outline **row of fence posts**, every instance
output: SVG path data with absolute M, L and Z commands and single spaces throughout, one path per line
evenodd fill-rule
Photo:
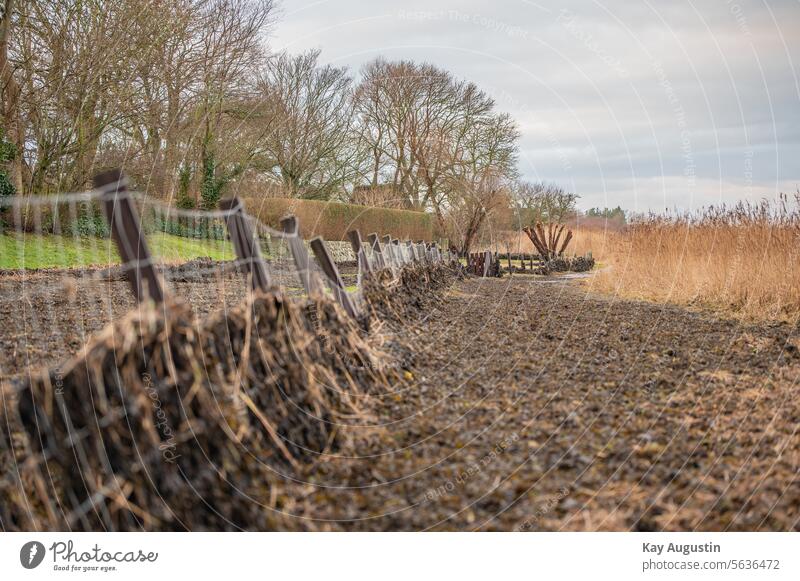
M 127 187 L 127 179 L 120 170 L 116 169 L 99 174 L 94 178 L 93 185 L 100 195 L 100 201 L 123 265 L 129 267 L 129 280 L 137 302 L 149 299 L 160 305 L 166 300 L 166 293 L 163 282 L 156 269 L 131 196 Z M 413 263 L 431 264 L 455 259 L 449 251 L 442 253 L 436 243 L 401 241 L 386 235 L 381 239 L 377 233 L 369 234 L 365 245 L 358 230 L 351 230 L 348 235 L 361 275 L 389 268 L 395 274 L 404 267 Z M 265 291 L 271 287 L 271 278 L 257 238 L 254 234 L 241 201 L 234 197 L 220 201 L 220 209 L 226 212 L 225 222 L 238 262 L 243 265 L 252 289 Z M 299 236 L 299 223 L 296 217 L 288 216 L 279 221 L 304 289 L 309 297 L 322 292 L 319 280 L 312 272 L 310 257 L 303 241 Z M 351 317 L 358 318 L 359 310 L 345 286 L 338 269 L 321 237 L 314 237 L 309 245 L 327 281 L 328 286 L 336 300 Z
M 495 277 L 500 275 L 500 265 L 498 256 L 487 249 L 485 252 L 475 253 L 471 253 L 467 255 L 467 264 L 466 271 L 472 274 L 483 277 Z

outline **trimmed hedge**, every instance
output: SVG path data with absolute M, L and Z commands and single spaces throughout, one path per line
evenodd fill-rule
M 382 236 L 387 234 L 399 239 L 423 240 L 430 241 L 434 238 L 434 220 L 431 214 L 421 212 L 370 207 L 343 203 L 312 200 L 277 198 L 248 198 L 243 200 L 247 211 L 264 223 L 276 229 L 280 229 L 279 220 L 286 215 L 293 214 L 298 218 L 300 225 L 300 233 L 305 240 L 320 235 L 326 240 L 347 240 L 346 234 L 349 230 L 358 229 L 364 239 L 369 234 L 375 232 Z

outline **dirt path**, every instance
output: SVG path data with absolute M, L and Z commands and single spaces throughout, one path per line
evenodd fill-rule
M 578 283 L 540 284 L 520 278 L 474 279 L 458 283 L 426 318 L 402 333 L 418 347 L 411 385 L 384 398 L 379 407 L 387 434 L 372 458 L 351 461 L 333 460 L 316 475 L 304 508 L 290 511 L 329 527 L 363 530 L 470 529 L 497 530 L 591 530 L 798 529 L 800 516 L 800 374 L 797 331 L 787 326 L 746 326 L 678 308 L 602 298 Z

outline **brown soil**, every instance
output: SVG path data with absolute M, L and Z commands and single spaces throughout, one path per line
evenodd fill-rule
M 374 394 L 372 415 L 379 417 L 381 436 L 331 455 L 304 474 L 292 476 L 277 502 L 298 528 L 346 530 L 790 530 L 800 528 L 800 386 L 800 359 L 797 329 L 784 325 L 748 326 L 675 307 L 610 299 L 590 293 L 576 282 L 546 282 L 520 277 L 460 280 L 440 297 L 431 293 L 419 319 L 404 325 L 388 322 L 373 327 L 372 339 L 395 356 L 397 382 L 388 394 Z M 77 293 L 60 273 L 39 273 L 22 280 L 9 275 L 0 279 L 1 373 L 24 373 L 30 366 L 58 363 L 81 348 L 88 334 L 133 307 L 126 281 L 111 280 Z M 172 283 L 175 293 L 187 299 L 199 315 L 235 305 L 245 295 L 241 277 L 230 274 Z
M 800 517 L 800 398 L 797 330 L 784 326 L 746 326 L 673 307 L 609 299 L 591 294 L 577 283 L 548 284 L 518 277 L 499 280 L 474 278 L 457 284 L 429 315 L 400 333 L 417 348 L 412 382 L 384 398 L 380 411 L 391 440 L 377 457 L 349 462 L 334 460 L 325 476 L 314 480 L 333 487 L 314 490 L 306 517 L 332 519 L 330 527 L 361 530 L 706 530 L 797 530 Z

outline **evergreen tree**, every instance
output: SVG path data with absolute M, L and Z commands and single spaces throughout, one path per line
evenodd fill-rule
M 16 158 L 17 152 L 15 145 L 6 139 L 4 130 L 0 126 L 0 196 L 9 196 L 17 194 L 14 187 L 9 177 L 7 169 L 7 164 Z

